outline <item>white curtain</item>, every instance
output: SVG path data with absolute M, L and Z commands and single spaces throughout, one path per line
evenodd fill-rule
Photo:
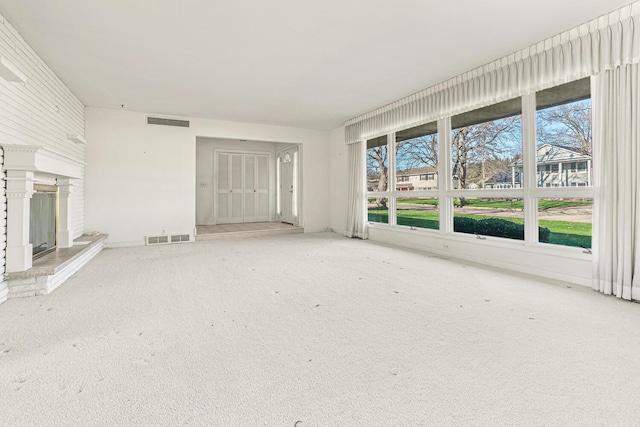
M 364 142 L 358 142 L 348 145 L 348 155 L 349 171 L 346 228 L 346 235 L 349 237 L 357 237 L 364 239 L 368 238 L 365 217 L 365 205 L 364 201 L 366 189 L 366 182 L 365 159 L 363 147 Z
M 640 0 L 631 4 L 503 58 L 350 120 L 345 124 L 345 142 L 350 143 L 365 140 L 384 134 L 491 104 L 542 89 L 582 78 L 640 61 Z
M 596 89 L 593 95 L 594 115 L 594 188 L 595 193 L 594 216 L 594 263 L 593 288 L 607 294 L 613 294 L 620 298 L 640 300 L 640 117 L 640 73 L 638 63 L 599 73 L 596 77 Z

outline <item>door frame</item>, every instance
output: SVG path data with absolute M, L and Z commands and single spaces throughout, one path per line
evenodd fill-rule
M 214 226 L 218 224 L 218 163 L 218 157 L 220 153 L 257 155 L 267 155 L 268 174 L 268 179 L 270 180 L 271 169 L 273 166 L 272 151 L 256 150 L 242 150 L 234 149 L 214 148 L 213 153 L 213 209 Z M 271 194 L 271 185 L 269 182 L 268 189 L 268 198 L 269 202 L 268 206 L 269 214 L 268 213 L 269 222 L 273 222 L 273 217 L 272 213 L 275 204 L 274 199 L 274 194 Z M 244 181 L 244 161 L 242 175 Z
M 302 151 L 302 144 L 292 144 L 284 148 L 276 151 L 276 156 L 275 160 L 276 164 L 276 217 L 277 221 L 281 222 L 280 215 L 278 211 L 277 201 L 278 195 L 281 190 L 279 187 L 281 181 L 280 172 L 277 167 L 277 163 L 282 153 L 296 147 L 298 155 L 297 156 L 297 161 L 294 165 L 294 171 L 295 183 L 294 187 L 295 191 L 296 210 L 297 214 L 295 218 L 295 225 L 299 225 L 302 224 L 302 193 L 301 189 L 302 181 L 301 167 Z

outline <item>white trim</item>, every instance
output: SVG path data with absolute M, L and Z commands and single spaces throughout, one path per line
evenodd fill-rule
M 11 62 L 4 56 L 0 54 L 0 77 L 4 78 L 7 81 L 16 83 L 25 84 L 27 80 L 26 75 L 21 71 Z
M 297 180 L 294 185 L 295 191 L 295 195 L 294 199 L 296 204 L 295 209 L 297 215 L 294 215 L 294 225 L 303 227 L 302 208 L 302 161 L 302 154 L 301 150 L 302 146 L 301 144 L 290 144 L 289 146 L 283 149 L 276 151 L 275 161 L 281 158 L 281 154 L 287 151 L 294 149 L 297 151 L 297 164 L 294 164 L 293 178 Z M 276 166 L 276 198 L 279 191 L 278 185 L 280 184 L 281 178 L 277 175 L 281 172 L 282 164 L 279 171 Z M 276 221 L 281 221 L 281 213 L 276 213 Z M 276 211 L 278 211 L 278 207 L 276 205 Z

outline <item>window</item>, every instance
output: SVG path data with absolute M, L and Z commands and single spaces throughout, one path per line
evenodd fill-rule
M 388 170 L 388 154 L 387 135 L 367 141 L 367 181 L 368 191 L 380 192 L 384 192 L 388 190 L 389 171 Z
M 552 172 L 559 172 L 557 163 L 562 163 L 563 172 L 576 172 L 580 167 L 582 172 L 587 170 L 587 162 L 591 162 L 592 150 L 591 109 L 590 90 L 590 78 L 576 81 L 537 92 L 536 97 L 536 159 L 539 164 L 555 162 Z M 546 183 L 551 183 L 553 187 L 571 187 L 580 177 L 563 173 L 555 176 L 543 175 L 538 176 L 538 187 L 548 187 Z M 591 183 L 590 175 L 583 182 Z
M 439 203 L 437 198 L 398 198 L 396 211 L 397 225 L 417 228 L 439 230 L 439 214 L 438 205 Z
M 593 199 L 571 198 L 544 198 L 538 200 L 538 222 L 540 229 L 539 242 L 557 245 L 591 248 L 592 242 L 592 221 Z
M 591 186 L 591 106 L 589 97 L 590 79 L 584 79 L 544 90 L 524 97 L 525 101 L 536 99 L 536 108 L 526 123 L 536 122 L 536 133 L 524 138 L 522 131 L 522 98 L 516 98 L 453 116 L 439 123 L 431 122 L 367 141 L 367 179 L 368 183 L 367 206 L 369 222 L 449 233 L 471 234 L 481 239 L 492 238 L 523 241 L 543 247 L 552 245 L 590 249 L 593 194 Z M 448 146 L 438 145 L 438 127 L 445 128 L 450 125 Z M 447 172 L 444 187 L 439 189 L 438 166 L 441 159 Z M 524 160 L 522 151 L 532 154 L 533 158 Z M 525 204 L 535 214 L 525 216 Z M 531 176 L 531 182 L 525 182 L 525 176 Z M 441 221 L 448 226 L 441 230 Z M 524 230 L 531 230 L 531 235 L 526 235 Z M 535 168 L 529 175 L 529 167 Z
M 384 198 L 368 197 L 367 213 L 368 221 L 372 222 L 388 224 L 389 222 L 388 209 L 388 198 Z
M 519 240 L 524 240 L 525 236 L 524 229 L 524 204 L 522 199 L 480 198 L 466 198 L 463 204 L 459 199 L 454 200 L 454 232 L 473 234 L 480 236 L 491 236 Z
M 429 173 L 433 174 L 437 170 L 438 164 L 438 151 L 437 122 L 432 122 L 408 129 L 396 133 L 396 172 L 399 178 L 402 174 L 419 175 L 419 178 L 415 184 L 410 190 L 417 191 L 438 188 L 432 183 L 428 186 L 420 181 L 427 181 Z
M 517 98 L 452 117 L 451 147 L 452 173 L 452 188 L 459 189 L 478 189 L 485 188 L 488 180 L 498 173 L 502 174 L 511 181 L 511 166 L 522 157 L 521 104 L 521 98 Z
M 387 196 L 389 179 L 389 163 L 387 135 L 372 139 L 367 141 L 367 186 L 369 192 L 378 193 L 372 197 L 368 197 L 367 209 L 369 222 L 389 223 L 388 212 L 388 202 L 389 200 Z

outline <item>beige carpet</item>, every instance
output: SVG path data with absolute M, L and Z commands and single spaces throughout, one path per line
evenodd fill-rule
M 482 425 L 638 425 L 640 394 L 640 305 L 606 297 L 585 288 L 544 282 L 325 233 L 162 246 L 107 249 L 50 296 L 13 300 L 0 305 L 0 425 L 76 425 L 347 426 Z

